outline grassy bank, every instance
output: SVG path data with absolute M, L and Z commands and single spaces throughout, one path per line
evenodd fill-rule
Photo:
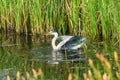
M 109 39 L 113 41 L 114 42 L 118 42 L 116 41 L 120 40 L 120 29 L 119 25 L 120 21 L 120 1 L 118 0 L 109 0 L 111 1 L 105 0 L 85 0 L 87 1 L 81 0 L 36 0 L 9 0 L 11 1 L 5 0 L 1 0 L 0 3 L 0 30 L 6 33 L 13 32 L 13 31 L 18 33 L 19 34 L 23 34 L 21 33 L 28 34 L 42 34 L 43 32 L 47 32 L 52 28 L 53 28 L 59 32 L 61 34 L 71 34 L 76 35 L 81 34 L 89 37 L 93 39 L 98 38 L 102 40 L 105 39 Z

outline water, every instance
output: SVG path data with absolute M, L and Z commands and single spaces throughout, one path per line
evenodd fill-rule
M 67 79 L 68 73 L 71 72 L 75 72 L 76 70 L 76 69 L 80 71 L 78 75 L 83 76 L 83 73 L 87 71 L 88 69 L 88 61 L 87 63 L 88 58 L 92 58 L 97 62 L 94 54 L 96 51 L 103 52 L 102 48 L 103 50 L 104 48 L 104 52 L 108 52 L 105 50 L 108 49 L 108 48 L 105 49 L 104 46 L 100 47 L 95 47 L 100 45 L 98 44 L 88 44 L 88 48 L 82 48 L 78 50 L 72 51 L 56 51 L 52 50 L 51 43 L 51 38 L 47 38 L 44 36 L 40 37 L 24 36 L 19 37 L 17 36 L 0 36 L 1 39 L 0 40 L 0 77 L 1 80 L 5 80 L 7 75 L 10 75 L 14 80 L 15 78 L 17 70 L 18 71 L 20 71 L 22 75 L 26 75 L 25 74 L 26 71 L 31 72 L 32 67 L 33 68 L 36 69 L 41 68 L 43 71 L 45 75 L 46 79 L 51 80 L 55 79 L 60 80 L 62 76 L 63 79 Z M 111 60 L 111 55 L 113 54 L 106 53 L 105 55 L 109 57 Z M 114 48 L 112 48 L 111 51 L 114 51 Z M 57 73 L 60 76 L 56 76 Z

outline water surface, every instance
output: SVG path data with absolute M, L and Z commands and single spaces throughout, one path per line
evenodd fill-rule
M 104 55 L 111 59 L 112 56 L 110 55 L 113 55 L 108 52 L 114 52 L 112 51 L 117 50 L 114 46 L 114 48 L 109 46 L 109 47 L 104 48 L 108 44 L 104 45 L 101 42 L 96 44 L 95 42 L 90 42 L 88 39 L 87 43 L 86 41 L 87 47 L 84 47 L 78 50 L 66 51 L 56 51 L 52 50 L 51 43 L 51 36 L 50 38 L 45 36 L 34 37 L 32 36 L 21 36 L 21 37 L 14 35 L 10 36 L 2 36 L 1 34 L 0 39 L 0 78 L 4 80 L 6 79 L 6 75 L 11 75 L 14 80 L 15 76 L 15 75 L 17 71 L 20 71 L 24 76 L 26 71 L 31 72 L 32 67 L 33 68 L 36 69 L 41 68 L 43 71 L 45 75 L 46 79 L 51 80 L 55 79 L 59 80 L 63 79 L 67 79 L 68 73 L 77 71 L 76 70 L 76 68 L 79 72 L 79 76 L 81 76 L 82 78 L 84 71 L 85 73 L 88 69 L 88 61 L 87 63 L 88 58 L 93 58 L 96 63 L 97 63 L 96 56 L 95 58 L 95 53 L 98 52 L 105 53 Z M 111 50 L 108 50 L 109 49 Z

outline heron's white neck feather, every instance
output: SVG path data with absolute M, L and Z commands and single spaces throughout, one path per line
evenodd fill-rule
M 56 32 L 54 35 L 54 38 L 52 40 L 52 45 L 53 49 L 57 50 L 57 45 L 56 47 L 55 43 L 57 39 L 58 35 Z

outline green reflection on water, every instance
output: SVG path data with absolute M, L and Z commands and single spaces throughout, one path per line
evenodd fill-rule
M 84 53 L 87 57 L 87 59 L 85 61 L 81 62 L 71 62 L 63 61 L 58 64 L 51 64 L 44 60 L 45 59 L 51 56 L 53 56 L 51 52 L 52 51 L 50 39 L 45 37 L 39 38 L 37 36 L 37 38 L 26 36 L 20 36 L 22 37 L 14 36 L 10 36 L 8 37 L 2 37 L 0 40 L 0 69 L 1 69 L 0 71 L 2 71 L 5 69 L 13 68 L 13 71 L 17 72 L 18 71 L 19 71 L 23 74 L 21 75 L 25 75 L 26 70 L 27 71 L 31 73 L 32 68 L 36 69 L 40 68 L 42 69 L 46 79 L 56 79 L 58 80 L 65 79 L 63 80 L 67 79 L 68 75 L 68 73 L 77 73 L 78 76 L 82 76 L 78 78 L 81 79 L 83 78 L 83 74 L 85 71 L 86 73 L 89 68 L 90 70 L 90 68 L 87 61 L 88 58 L 92 58 L 96 67 L 99 69 L 104 71 L 104 69 L 102 69 L 100 62 L 95 56 L 96 51 L 97 52 L 101 53 L 113 64 L 114 64 L 113 59 L 113 52 L 118 50 L 115 46 L 111 46 L 113 45 L 109 43 L 102 41 L 104 42 L 98 42 L 92 41 L 92 42 L 88 40 L 86 44 L 87 46 L 88 47 L 84 49 Z M 43 57 L 46 56 L 48 57 Z M 11 74 L 10 72 L 9 74 Z M 43 38 L 45 39 L 42 39 Z

